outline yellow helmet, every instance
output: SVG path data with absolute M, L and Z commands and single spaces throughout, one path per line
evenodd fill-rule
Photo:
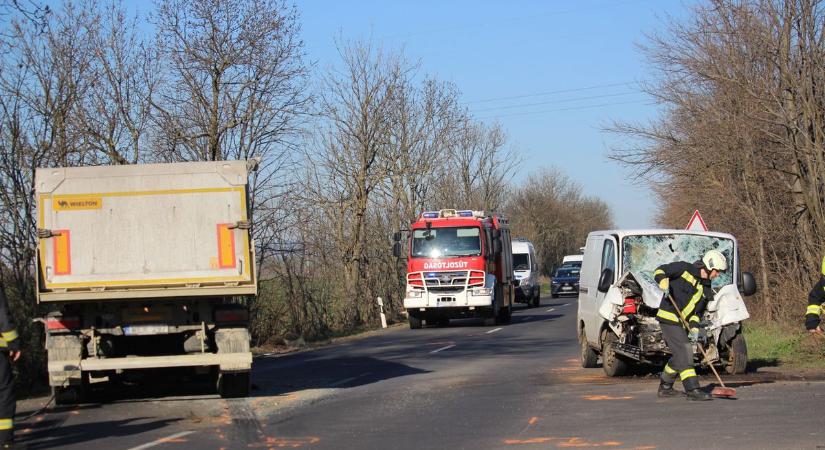
M 724 255 L 720 251 L 716 250 L 708 250 L 702 259 L 702 261 L 708 270 L 716 270 L 722 272 L 726 271 L 728 267 L 727 261 Z

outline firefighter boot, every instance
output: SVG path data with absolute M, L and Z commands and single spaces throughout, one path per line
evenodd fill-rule
M 669 383 L 662 380 L 660 383 L 657 394 L 658 397 L 662 398 L 677 397 L 685 395 L 678 391 L 673 388 L 673 383 Z
M 712 400 L 712 395 L 709 393 L 702 390 L 698 388 L 686 391 L 687 399 L 693 401 L 705 401 Z

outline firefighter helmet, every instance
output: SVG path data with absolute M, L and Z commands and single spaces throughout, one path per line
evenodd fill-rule
M 702 261 L 708 270 L 716 270 L 720 272 L 726 271 L 728 267 L 727 261 L 724 255 L 720 251 L 716 250 L 708 250 L 702 259 Z

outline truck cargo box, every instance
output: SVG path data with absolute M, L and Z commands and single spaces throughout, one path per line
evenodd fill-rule
M 39 244 L 37 261 L 39 275 L 38 302 L 173 297 L 247 295 L 256 293 L 254 250 L 249 233 L 250 224 L 247 212 L 247 164 L 244 160 L 184 163 L 37 169 L 35 180 Z

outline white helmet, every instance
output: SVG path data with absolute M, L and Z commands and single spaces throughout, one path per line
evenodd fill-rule
M 726 271 L 728 267 L 727 261 L 724 255 L 720 251 L 716 250 L 708 250 L 702 259 L 702 261 L 707 269 L 708 270 L 716 270 L 722 272 Z

